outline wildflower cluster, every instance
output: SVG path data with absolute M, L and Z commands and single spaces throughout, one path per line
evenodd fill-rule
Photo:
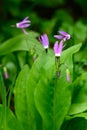
M 54 35 L 54 38 L 58 39 L 59 40 L 60 40 L 58 44 L 58 41 L 56 41 L 53 48 L 54 50 L 55 58 L 56 60 L 54 61 L 59 62 L 60 56 L 61 56 L 64 44 L 65 41 L 70 39 L 70 35 L 67 33 L 63 31 L 58 31 L 59 33 L 59 35 Z M 46 53 L 49 47 L 49 43 L 48 36 L 45 34 L 44 34 L 40 36 L 39 39 L 39 40 L 42 44 L 46 51 Z M 70 73 L 68 67 L 66 70 L 66 78 L 69 83 L 70 81 Z M 60 77 L 60 73 L 59 66 L 60 68 L 60 63 L 57 63 L 59 64 L 55 64 L 57 65 L 56 70 L 57 68 L 57 76 Z
M 59 40 L 60 40 L 58 45 L 58 41 L 55 42 L 54 47 L 54 51 L 56 59 L 60 59 L 60 58 L 64 44 L 64 42 L 70 39 L 70 34 L 67 33 L 63 31 L 58 31 L 59 33 L 59 35 L 54 35 L 54 38 L 58 39 Z M 69 83 L 70 81 L 70 73 L 68 67 L 66 70 L 66 79 Z M 58 76 L 59 74 L 58 78 L 60 75 L 59 76 L 60 71 L 59 69 L 60 65 L 60 62 L 57 67 L 58 69 Z
M 54 38 L 58 39 L 57 40 L 54 44 L 53 48 L 55 56 L 55 57 L 56 60 L 54 61 L 59 62 L 61 54 L 62 54 L 62 51 L 64 46 L 64 42 L 70 39 L 70 34 L 69 34 L 64 31 L 58 31 L 59 34 L 58 35 L 54 35 Z M 29 21 L 27 16 L 25 19 L 17 23 L 16 22 L 16 27 L 22 29 L 25 34 L 28 34 L 25 29 L 26 28 L 30 26 L 30 21 L 31 23 L 30 19 Z M 39 41 L 41 42 L 43 46 L 46 51 L 46 53 L 47 53 L 49 46 L 49 42 L 47 34 L 44 34 L 39 37 Z M 66 70 L 66 78 L 69 83 L 70 81 L 70 73 L 68 67 Z M 59 72 L 60 63 L 56 65 L 58 66 L 56 67 L 57 69 L 58 77 L 60 77 L 60 70 Z

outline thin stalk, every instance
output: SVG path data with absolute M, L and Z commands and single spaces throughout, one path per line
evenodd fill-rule
M 8 97 L 8 104 L 7 105 L 9 109 L 10 107 L 11 96 L 14 88 L 14 84 L 17 76 L 17 74 L 16 74 L 11 85 L 9 89 L 10 91 Z
M 72 57 L 73 63 L 73 82 L 75 78 L 75 58 L 73 53 Z
M 56 117 L 56 111 L 55 113 L 56 107 L 55 109 L 56 105 L 56 99 L 57 89 L 56 91 L 57 87 L 56 85 L 58 81 L 58 73 L 60 73 L 59 69 L 60 67 L 60 57 L 55 57 L 55 62 L 56 72 L 54 84 L 54 90 L 53 101 L 54 99 L 53 103 L 54 101 L 53 106 L 53 130 L 56 130 L 56 121 L 55 117 L 56 119 L 55 115 Z

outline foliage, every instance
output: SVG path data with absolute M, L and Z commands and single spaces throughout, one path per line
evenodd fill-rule
M 0 24 L 0 70 L 0 130 L 48 130 L 87 130 L 87 68 L 87 55 L 86 57 L 87 49 L 86 43 L 87 41 L 87 21 L 86 16 L 87 8 L 87 0 L 75 0 L 71 1 L 67 0 L 43 0 L 45 1 L 37 0 L 4 0 L 0 2 L 0 13 L 1 17 Z M 69 34 L 70 34 L 71 38 L 64 43 L 64 49 L 59 59 L 57 59 L 53 51 L 53 44 L 56 42 L 52 35 L 57 34 L 58 30 L 63 30 Z M 23 34 L 22 30 L 14 27 L 13 26 L 27 16 L 29 16 L 29 20 L 31 21 L 31 26 L 27 29 L 28 35 Z M 50 46 L 47 52 L 39 41 L 38 38 L 40 35 L 45 33 L 48 35 L 49 39 Z M 66 75 L 66 69 L 70 70 L 69 71 L 70 77 L 70 82 L 67 82 Z M 5 73 L 9 75 L 6 79 Z
M 72 80 L 73 82 L 73 65 L 72 58 L 73 54 L 77 52 L 80 48 L 81 44 L 76 45 L 67 49 L 63 51 L 62 55 L 60 59 L 60 64 L 64 63 L 65 64 L 69 65 L 69 66 L 71 81 L 69 84 L 66 80 L 66 75 L 64 71 L 66 69 L 65 65 L 61 65 L 61 75 L 59 79 L 57 75 L 56 76 L 55 59 L 54 54 L 52 49 L 49 49 L 47 54 L 43 48 L 35 38 L 38 35 L 33 32 L 30 32 L 28 36 L 21 35 L 6 42 L 2 44 L 1 49 L 1 55 L 6 55 L 6 54 L 21 50 L 22 51 L 30 51 L 27 53 L 31 53 L 30 49 L 31 50 L 35 52 L 32 52 L 38 55 L 37 59 L 32 63 L 31 68 L 27 65 L 24 66 L 18 76 L 16 82 L 14 89 L 14 103 L 16 116 L 16 120 L 18 120 L 19 124 L 18 126 L 22 128 L 23 129 L 47 129 L 53 129 L 58 130 L 60 129 L 63 122 L 66 117 L 69 116 L 70 112 L 68 114 L 68 112 L 70 107 L 71 105 L 71 107 L 70 111 L 72 111 L 71 99 L 72 95 L 72 85 L 74 86 Z M 4 97 L 5 98 L 2 97 L 3 100 L 5 100 L 5 104 L 4 102 L 3 104 L 5 108 L 5 113 L 8 113 L 6 106 L 6 99 L 5 97 L 6 95 L 5 86 L 1 85 L 1 92 Z M 2 126 L 11 129 L 9 125 L 4 126 L 4 122 L 3 124 L 1 119 Z M 3 84 L 3 79 L 1 74 L 1 84 Z M 5 122 L 7 122 L 6 120 L 8 120 L 6 115 L 6 118 Z M 11 85 L 10 90 L 11 92 L 11 87 L 14 87 L 12 86 Z M 28 47 L 26 47 L 26 42 L 27 44 Z M 34 54 L 33 53 L 32 58 L 33 58 Z M 84 108 L 87 105 L 85 104 Z M 79 103 L 77 103 L 76 108 L 78 104 Z M 26 40 L 23 39 L 27 38 L 26 39 Z M 5 90 L 4 94 L 2 92 L 4 92 Z M 20 44 L 15 44 L 18 43 Z

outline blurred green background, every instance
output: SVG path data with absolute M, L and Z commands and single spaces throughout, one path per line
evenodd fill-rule
M 72 38 L 72 44 L 81 42 L 85 42 L 87 38 L 87 0 L 71 0 L 73 1 L 67 0 L 0 0 L 0 41 L 1 43 L 6 40 L 15 36 L 23 32 L 19 29 L 13 28 L 10 26 L 14 24 L 17 22 L 18 22 L 23 19 L 28 15 L 31 21 L 31 25 L 28 29 L 33 30 L 40 33 L 47 33 L 49 37 L 53 40 L 53 35 L 56 34 L 59 29 L 65 30 L 67 32 L 71 34 Z

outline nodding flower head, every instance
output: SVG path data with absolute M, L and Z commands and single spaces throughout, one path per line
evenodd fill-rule
M 47 34 L 44 34 L 40 36 L 39 39 L 39 40 L 42 44 L 45 49 L 48 49 L 49 47 L 49 42 Z
M 28 34 L 28 32 L 26 32 L 25 28 L 29 27 L 30 26 L 30 22 L 32 21 L 28 20 L 29 17 L 27 17 L 21 21 L 17 23 L 16 22 L 16 27 L 22 29 L 22 31 L 26 34 Z M 14 27 L 14 25 L 11 26 Z
M 65 41 L 70 39 L 70 34 L 67 33 L 63 31 L 58 31 L 59 33 L 59 35 L 54 35 L 54 37 L 60 40 L 61 40 Z
M 54 47 L 53 46 L 54 52 L 56 57 L 60 57 L 62 52 L 63 46 L 63 42 L 62 39 L 58 45 L 58 41 L 55 42 Z

